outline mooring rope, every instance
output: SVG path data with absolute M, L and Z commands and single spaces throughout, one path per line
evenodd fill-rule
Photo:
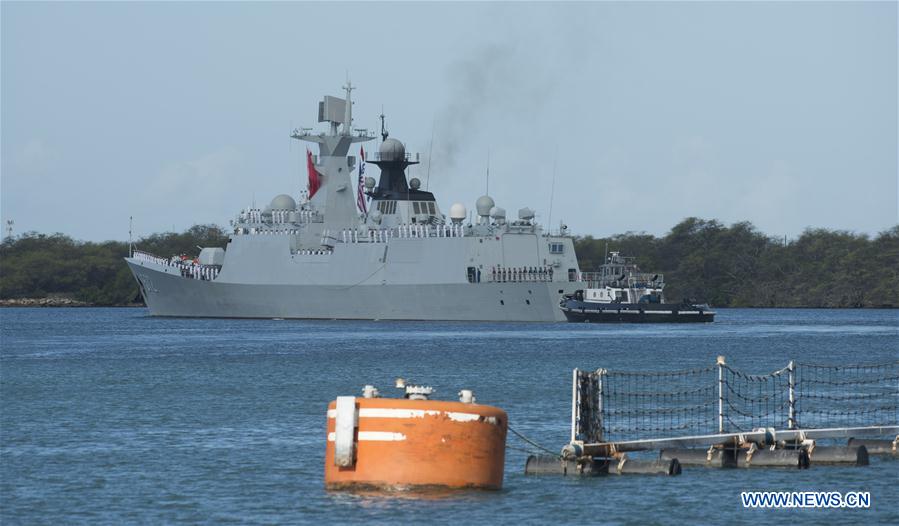
M 508 429 L 519 438 L 525 442 L 557 458 L 561 458 L 560 452 L 555 452 L 535 442 L 516 430 L 509 424 Z M 512 446 L 506 446 L 515 449 L 517 449 Z

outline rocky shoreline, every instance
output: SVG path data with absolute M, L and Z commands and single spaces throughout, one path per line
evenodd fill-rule
M 75 300 L 70 298 L 60 297 L 49 297 L 45 298 L 28 298 L 6 299 L 0 299 L 0 307 L 100 307 L 101 305 Z M 104 307 L 143 307 L 143 303 L 130 303 L 132 304 L 109 305 L 102 305 Z

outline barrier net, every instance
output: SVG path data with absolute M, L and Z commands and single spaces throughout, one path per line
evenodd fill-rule
M 801 429 L 887 425 L 899 424 L 899 361 L 868 365 L 825 365 L 790 362 L 786 367 L 764 375 L 747 374 L 722 362 L 708 368 L 666 372 L 624 372 L 601 369 L 594 371 L 574 370 L 572 439 L 587 442 L 602 442 L 741 432 L 760 428 Z

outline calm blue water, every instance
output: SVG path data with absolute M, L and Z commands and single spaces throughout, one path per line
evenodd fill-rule
M 828 363 L 881 362 L 899 357 L 899 311 L 721 310 L 716 324 L 704 326 L 620 326 L 610 325 L 153 319 L 142 309 L 1 309 L 2 349 L 0 356 L 0 520 L 5 524 L 98 523 L 261 523 L 426 521 L 430 524 L 463 523 L 742 523 L 767 521 L 899 523 L 899 462 L 872 458 L 872 466 L 857 468 L 814 467 L 809 470 L 687 470 L 679 477 L 534 478 L 522 476 L 526 453 L 508 451 L 504 489 L 499 492 L 466 492 L 447 496 L 333 494 L 322 490 L 326 403 L 337 395 L 358 394 L 363 384 L 373 383 L 392 396 L 392 379 L 401 376 L 437 386 L 439 398 L 452 399 L 461 387 L 474 389 L 479 401 L 505 408 L 514 427 L 556 451 L 568 440 L 571 368 L 649 369 L 662 370 L 709 366 L 722 353 L 733 366 L 759 374 L 783 367 L 789 359 Z M 740 490 L 859 490 L 872 492 L 872 510 L 743 510 L 739 500 Z M 523 446 L 510 434 L 509 445 Z

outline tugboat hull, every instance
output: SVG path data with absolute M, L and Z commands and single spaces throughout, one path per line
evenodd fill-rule
M 561 310 L 569 322 L 612 323 L 682 323 L 713 322 L 715 313 L 702 306 L 683 304 L 594 304 L 571 300 L 562 304 Z

